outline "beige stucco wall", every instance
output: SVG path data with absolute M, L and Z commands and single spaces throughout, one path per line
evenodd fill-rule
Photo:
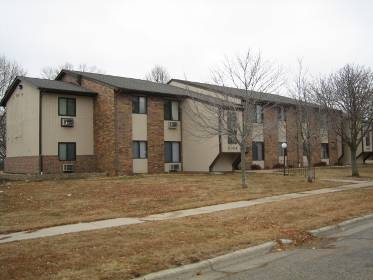
M 136 173 L 148 173 L 148 160 L 146 159 L 133 159 L 133 172 Z
M 223 135 L 222 137 L 221 135 L 221 140 L 222 152 L 228 152 L 232 153 L 232 152 L 236 153 L 240 153 L 240 148 L 239 144 L 228 144 L 228 137 L 227 135 Z
M 264 142 L 263 124 L 261 123 L 253 123 L 252 130 L 252 141 L 259 142 Z
M 215 163 L 212 170 L 213 171 L 217 172 L 222 171 L 233 171 L 232 164 L 240 155 L 239 153 L 234 154 L 230 154 L 226 153 L 228 154 L 221 154 Z
M 141 140 L 146 141 L 147 139 L 147 114 L 132 114 L 132 139 L 135 140 Z
M 43 94 L 42 99 L 42 155 L 58 155 L 58 142 L 76 142 L 76 155 L 94 155 L 93 122 L 93 97 L 63 95 L 48 93 L 50 94 Z M 65 116 L 58 116 L 58 97 L 72 97 L 76 98 L 76 117 L 65 117 L 74 119 L 74 127 L 61 127 L 61 119 Z
M 190 110 L 195 106 L 199 107 L 200 111 L 203 111 L 204 105 L 202 105 L 189 99 L 186 99 L 181 103 L 181 107 L 183 119 L 182 131 L 183 141 L 182 149 L 183 171 L 209 171 L 209 167 L 212 163 L 219 153 L 219 137 L 216 135 L 210 136 L 206 135 L 203 128 L 198 126 L 194 120 L 193 122 L 193 114 Z
M 178 124 L 176 128 L 169 128 L 169 122 L 171 121 L 166 120 L 164 122 L 164 141 L 181 141 L 181 122 L 179 121 L 172 121 L 173 122 L 177 122 Z
M 372 135 L 373 137 L 372 132 L 370 132 L 363 138 L 364 152 L 372 152 L 372 144 L 373 146 L 372 139 L 373 141 L 372 137 Z M 370 145 L 366 145 L 367 143 L 367 138 L 371 139 L 370 140 Z
M 222 135 L 221 138 L 221 152 L 227 153 L 225 152 L 232 153 L 240 153 L 240 146 L 237 144 L 228 144 L 228 136 L 226 135 Z M 242 126 L 242 115 L 240 112 L 236 112 L 237 125 Z M 225 116 L 225 121 L 227 124 L 227 116 Z M 220 169 L 219 171 L 221 171 Z
M 6 108 L 6 139 L 7 143 L 6 152 L 7 157 L 28 156 L 37 156 L 39 153 L 39 90 L 31 84 L 22 81 L 23 89 L 16 88 L 9 100 L 8 100 Z

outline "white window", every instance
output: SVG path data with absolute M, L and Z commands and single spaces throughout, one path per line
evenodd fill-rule
M 146 159 L 147 157 L 147 142 L 145 141 L 133 141 L 133 158 L 136 159 Z
M 264 159 L 264 143 L 262 142 L 253 142 L 252 145 L 252 159 L 255 161 L 263 161 Z
M 176 163 L 180 162 L 180 143 L 178 142 L 165 142 L 165 162 L 168 163 Z
M 179 102 L 175 101 L 167 100 L 164 104 L 164 119 L 167 120 L 178 121 L 179 119 Z
M 132 112 L 136 114 L 146 114 L 147 112 L 147 101 L 146 97 L 142 96 L 134 96 L 132 100 Z
M 329 159 L 329 147 L 328 143 L 322 143 L 321 146 L 321 154 L 322 152 L 321 158 L 324 159 Z

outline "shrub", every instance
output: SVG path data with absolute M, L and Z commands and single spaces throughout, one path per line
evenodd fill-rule
M 251 166 L 251 170 L 261 170 L 262 169 L 260 165 L 256 164 L 252 164 Z
M 319 163 L 314 163 L 313 166 L 316 167 L 322 167 L 327 165 L 326 162 L 317 162 Z
M 275 163 L 277 164 L 274 164 L 272 168 L 275 169 L 279 169 L 284 167 L 284 165 L 280 163 Z

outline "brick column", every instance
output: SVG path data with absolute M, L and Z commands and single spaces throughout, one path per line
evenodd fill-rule
M 298 163 L 302 164 L 303 162 L 303 150 L 302 139 L 299 131 L 298 130 L 296 107 L 288 107 L 287 109 L 286 132 L 286 138 L 288 146 L 287 155 L 288 159 L 288 163 L 294 165 L 296 168 Z
M 118 93 L 116 103 L 117 108 L 116 111 L 116 136 L 117 140 L 116 155 L 116 163 L 118 171 L 118 174 L 125 174 L 129 175 L 133 173 L 133 167 L 132 144 L 132 101 L 131 97 L 127 94 L 122 93 Z
M 148 133 L 148 169 L 149 173 L 157 173 L 164 172 L 164 109 L 164 103 L 163 99 L 154 96 L 150 96 L 147 100 L 148 104 L 148 121 L 147 125 Z
M 264 149 L 265 157 L 264 155 L 265 168 L 272 168 L 278 161 L 278 131 L 277 112 L 274 107 L 270 106 L 268 108 L 264 107 L 264 121 L 263 125 L 264 141 Z
M 338 162 L 338 152 L 337 137 L 336 133 L 333 129 L 329 127 L 328 133 L 329 151 L 329 161 L 330 165 L 336 165 Z
M 318 163 L 321 161 L 321 150 L 320 131 L 320 126 L 317 116 L 311 120 L 311 126 L 312 132 L 314 135 L 313 140 L 312 138 L 311 145 L 312 153 L 311 155 L 313 164 Z M 315 117 L 318 114 L 315 110 Z
M 97 93 L 97 97 L 95 98 L 94 109 L 94 141 L 95 153 L 97 160 L 97 169 L 102 172 L 106 172 L 110 175 L 116 175 L 115 158 L 115 130 L 114 89 L 110 87 L 82 78 L 82 87 L 89 89 Z

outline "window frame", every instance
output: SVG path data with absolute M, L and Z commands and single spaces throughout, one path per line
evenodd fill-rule
M 262 141 L 253 141 L 252 144 L 252 160 L 255 161 L 264 161 L 265 159 L 265 149 L 264 142 Z M 256 150 L 257 150 L 256 145 L 257 144 L 261 144 L 262 146 L 262 159 L 257 158 L 259 157 L 254 158 L 254 145 Z
M 368 132 L 365 137 L 365 148 L 370 148 L 371 146 L 371 142 L 370 139 L 371 141 L 370 137 L 370 133 Z
M 264 109 L 263 104 L 255 104 L 255 123 L 259 124 L 263 124 L 264 120 Z M 259 115 L 258 108 L 262 108 L 260 109 L 260 113 Z M 260 116 L 260 122 L 257 120 L 259 120 L 258 116 Z
M 76 161 L 77 154 L 76 143 L 77 142 L 58 142 L 58 157 L 59 161 Z M 68 152 L 68 147 L 67 145 L 73 145 L 74 147 L 74 158 L 70 159 L 68 157 L 69 153 Z M 66 159 L 61 159 L 60 145 L 66 145 L 66 155 Z
M 326 160 L 327 158 L 328 160 L 330 156 L 329 151 L 329 143 L 321 143 L 321 159 Z M 328 157 L 324 157 L 324 147 L 326 147 L 326 151 L 325 149 L 327 156 Z
M 147 159 L 148 157 L 148 143 L 147 141 L 139 140 L 135 140 L 133 141 L 132 142 L 132 158 L 135 159 Z M 145 157 L 141 157 L 141 148 L 140 143 L 145 143 Z M 138 157 L 136 154 L 135 156 L 134 149 L 135 151 L 134 146 L 136 143 L 138 146 Z
M 164 103 L 164 120 L 169 121 L 180 121 L 180 105 L 179 101 L 175 100 L 165 100 Z M 177 108 L 178 112 L 177 113 L 177 119 L 173 119 L 173 109 L 172 111 L 173 106 L 172 105 L 173 103 L 177 103 Z M 169 115 L 166 114 L 166 107 L 170 107 L 168 109 Z
M 147 96 L 141 95 L 136 95 L 132 96 L 132 114 L 147 114 L 148 110 L 148 100 Z M 145 102 L 145 110 L 144 112 L 140 112 L 140 98 L 144 98 Z M 134 106 L 135 103 L 138 106 Z
M 179 141 L 165 141 L 164 144 L 164 162 L 167 163 L 181 163 L 182 160 L 181 159 L 182 152 L 181 147 L 181 142 Z M 173 155 L 174 153 L 173 148 L 173 144 L 178 144 L 179 148 L 179 153 L 178 157 L 179 161 L 173 161 Z M 170 152 L 171 161 L 168 161 L 166 158 L 166 148 L 167 144 L 170 144 L 171 146 L 171 154 Z
M 61 116 L 72 117 L 76 117 L 76 98 L 70 97 L 63 97 L 59 96 L 58 99 L 58 115 Z M 66 114 L 64 114 L 61 112 L 60 103 L 61 100 L 66 100 Z M 68 104 L 69 99 L 71 101 L 73 101 L 74 106 L 74 110 L 73 114 L 69 114 L 68 106 L 69 102 Z

